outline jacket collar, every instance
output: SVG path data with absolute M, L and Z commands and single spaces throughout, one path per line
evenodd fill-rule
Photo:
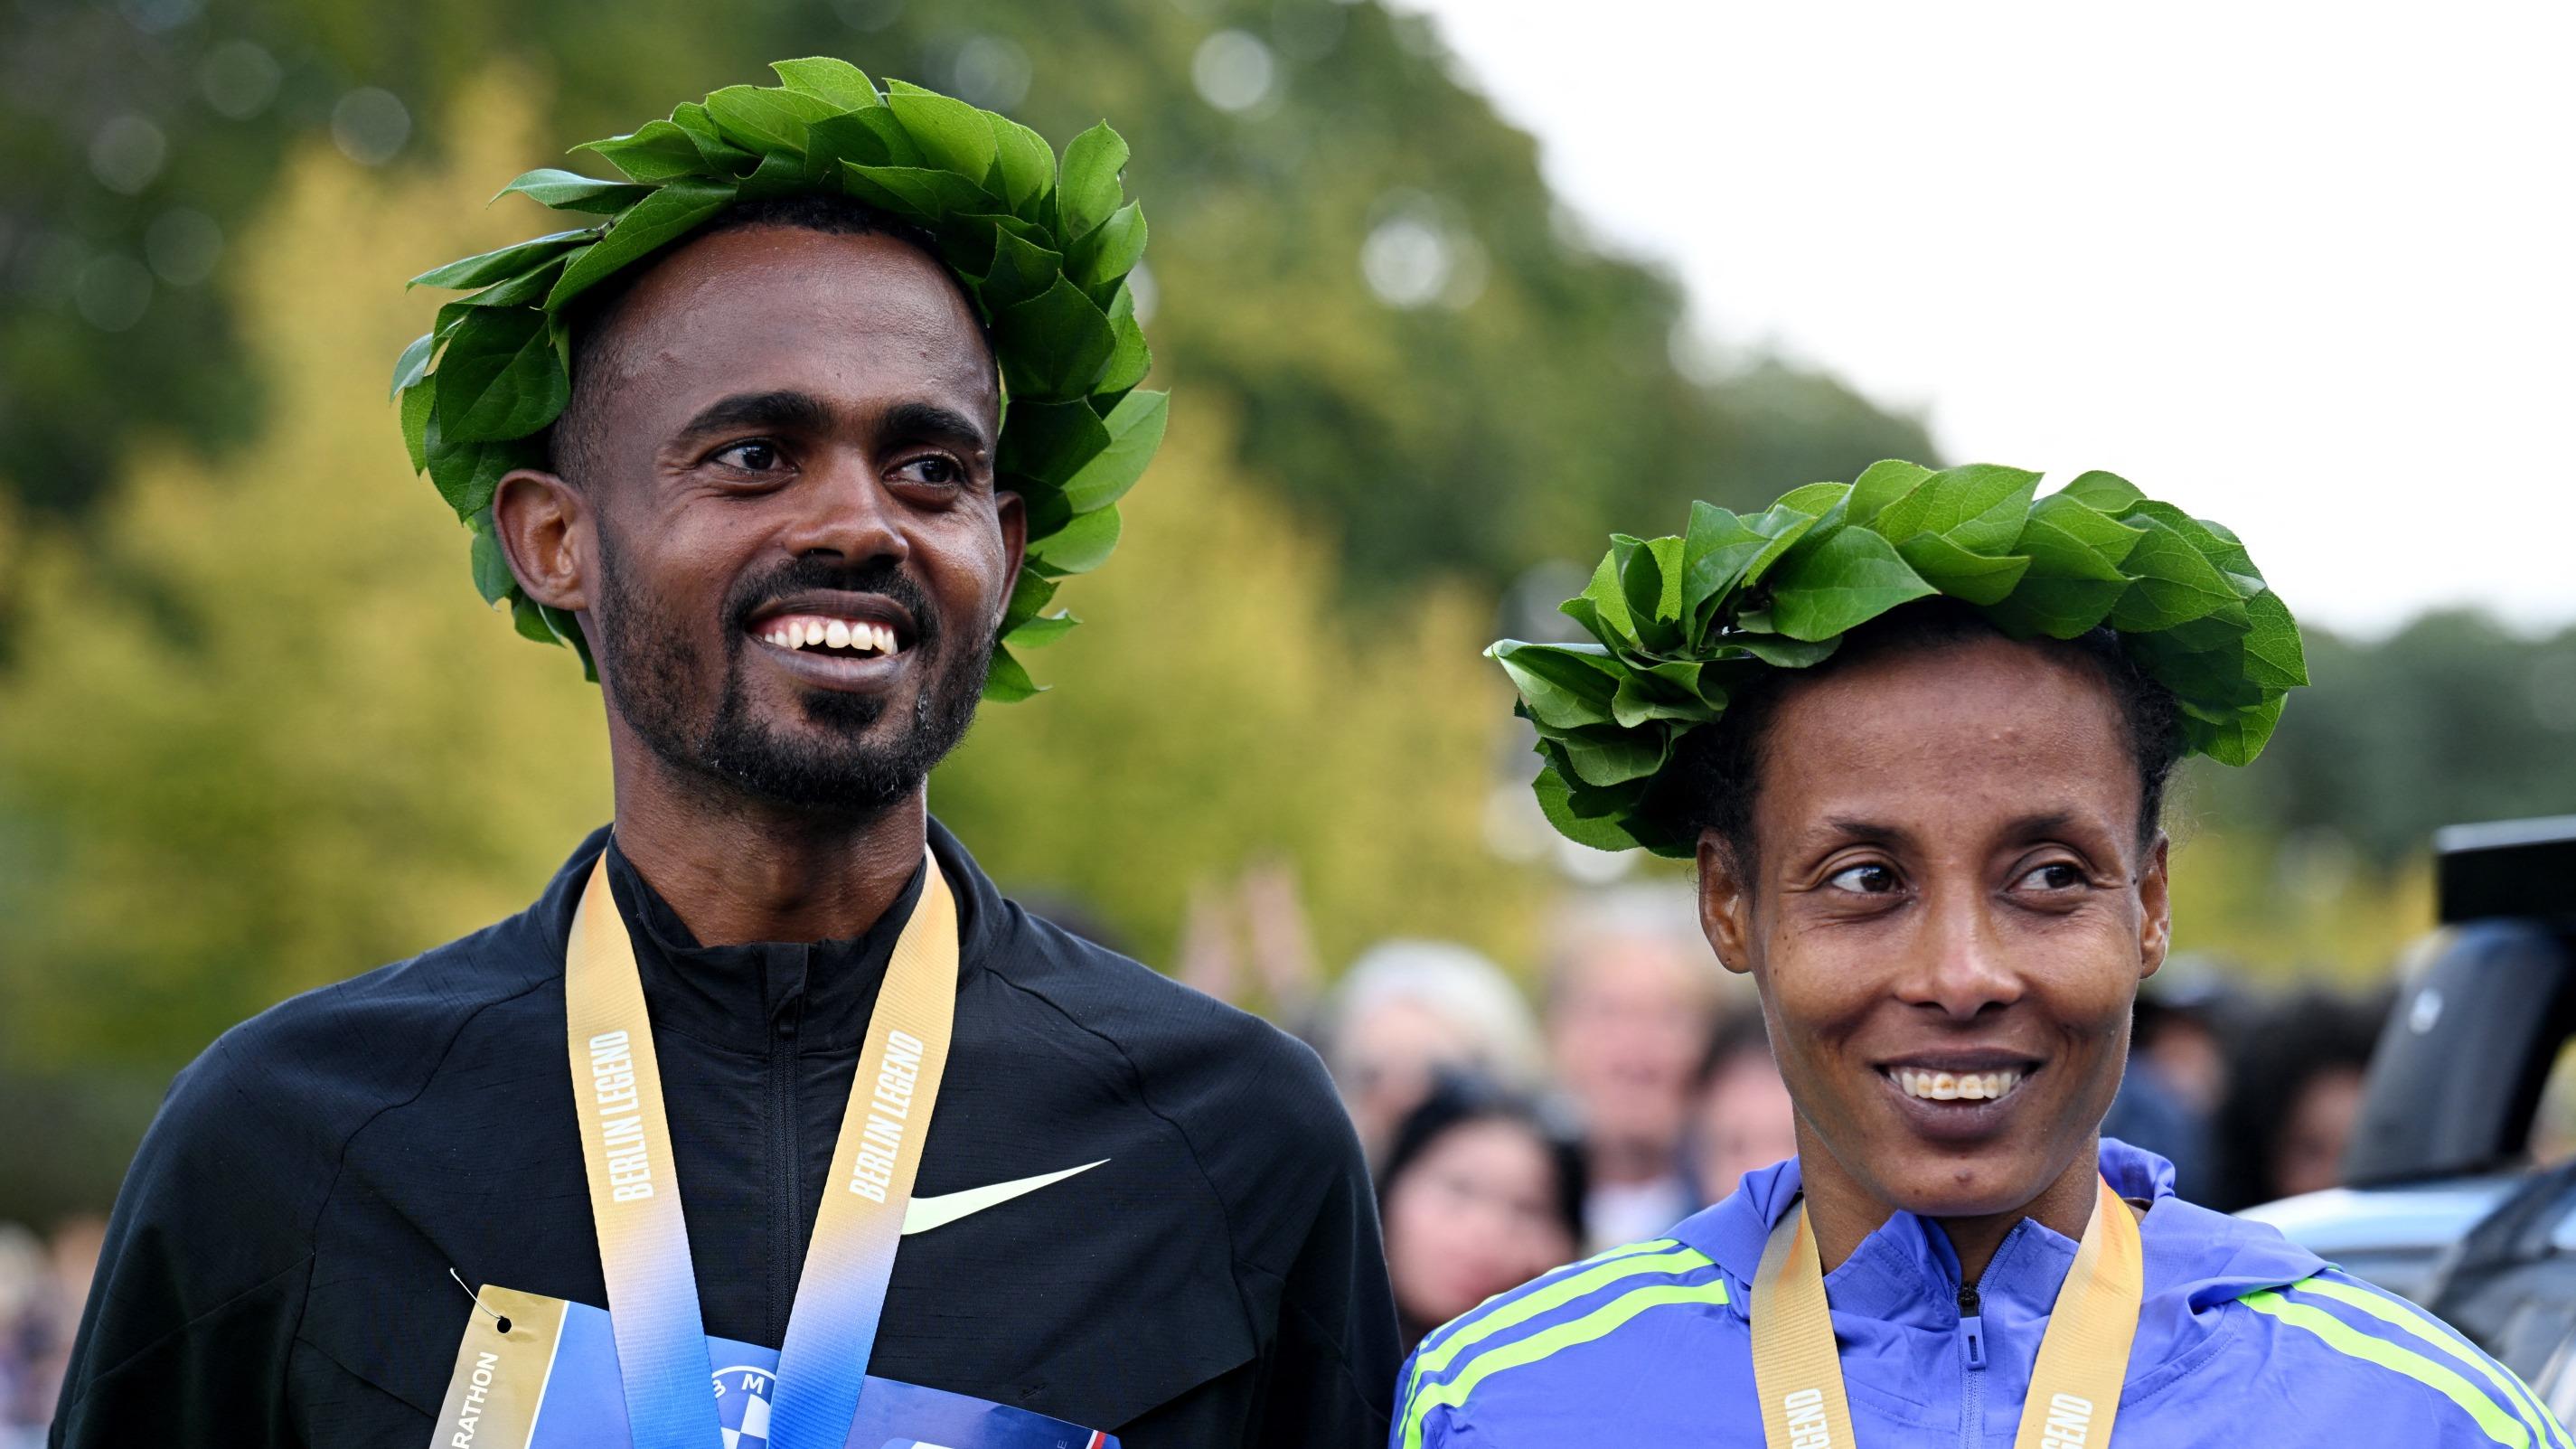
M 2150 1205 L 2140 1225 L 2146 1268 L 2145 1305 L 2133 1361 L 2151 1364 L 2180 1345 L 2179 1333 L 2192 1314 L 2262 1288 L 2294 1282 L 2326 1267 L 2324 1261 L 2264 1226 L 2210 1212 L 2175 1196 L 2173 1165 L 2161 1157 L 2106 1136 L 2099 1148 L 2100 1170 L 2120 1196 Z M 1955 1325 L 1960 1278 L 1957 1258 L 1936 1221 L 1898 1211 L 1825 1279 L 1835 1314 L 1931 1328 Z M 1794 1158 L 1745 1175 L 1738 1192 L 1676 1227 L 1672 1236 L 1707 1255 L 1737 1284 L 1751 1285 L 1771 1229 L 1799 1198 L 1799 1162 Z M 2078 1244 L 2033 1219 L 2015 1224 L 1977 1284 L 1984 1311 L 2046 1317 L 2075 1255 Z M 1737 1296 L 1738 1313 L 1746 1312 L 1750 1292 Z
M 558 970 L 573 915 L 594 863 L 607 852 L 610 882 L 656 1024 L 727 1050 L 764 1054 L 782 1037 L 819 1049 L 851 1048 L 862 1038 L 896 940 L 922 893 L 924 879 L 918 869 L 885 915 L 862 936 L 840 940 L 701 946 L 677 915 L 616 847 L 605 826 L 582 841 L 531 912 L 544 920 Z M 959 909 L 960 989 L 990 952 L 1006 913 L 997 889 L 955 837 L 934 819 L 927 826 L 931 851 L 952 888 Z

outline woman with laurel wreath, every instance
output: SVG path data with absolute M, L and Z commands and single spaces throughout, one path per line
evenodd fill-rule
M 1923 1445 L 2152 1449 L 2202 1444 L 2559 1446 L 2572 1441 L 2523 1384 L 2442 1323 L 2259 1227 L 2176 1197 L 2171 1164 L 2099 1133 L 2124 1067 L 2133 998 L 2169 944 L 2168 842 L 2158 822 L 2167 776 L 2185 753 L 2250 762 L 2304 671 L 2296 628 L 2233 534 L 2098 472 L 2037 498 L 2038 474 L 1981 465 L 1938 473 L 1891 461 L 1848 483 L 1801 487 L 1758 516 L 1697 505 L 1684 536 L 1617 540 L 1589 588 L 1565 607 L 1597 643 L 1495 645 L 1540 739 L 1539 799 L 1557 828 L 1581 842 L 1696 859 L 1704 931 L 1726 968 L 1752 976 L 1795 1111 L 1798 1152 L 1659 1239 L 1611 1250 L 1494 1299 L 1425 1338 L 1398 1380 L 1397 1449 L 1596 1443 L 1826 1449 Z

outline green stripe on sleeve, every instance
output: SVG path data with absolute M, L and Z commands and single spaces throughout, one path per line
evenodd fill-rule
M 2341 1353 L 2392 1370 L 2438 1391 L 2472 1416 L 2491 1440 L 2514 1449 L 2533 1449 L 2531 1429 L 2455 1372 L 2406 1349 L 2360 1331 L 2319 1308 L 2285 1301 L 2277 1291 L 2266 1290 L 2248 1294 L 2238 1302 L 2310 1333 Z
M 2392 1325 L 2476 1370 L 2511 1404 L 2539 1438 L 2567 1449 L 2575 1449 L 2565 1429 L 2542 1407 L 2520 1379 L 2458 1336 L 2453 1330 L 2405 1301 L 2351 1284 L 2313 1277 L 2292 1285 L 2292 1289 L 2339 1301 Z
M 1426 1377 L 1445 1369 L 1464 1350 L 1493 1335 L 1519 1325 L 1621 1279 L 1651 1273 L 1675 1274 L 1712 1266 L 1707 1256 L 1665 1240 L 1648 1246 L 1676 1250 L 1631 1253 L 1617 1248 L 1588 1261 L 1592 1266 L 1542 1286 L 1484 1316 L 1462 1318 L 1445 1340 L 1416 1356 L 1412 1380 L 1404 1387 L 1408 1402 Z
M 1565 1349 L 1602 1338 L 1653 1307 L 1690 1304 L 1723 1305 L 1729 1300 L 1723 1278 L 1700 1284 L 1674 1283 L 1638 1287 L 1585 1315 L 1476 1356 L 1455 1380 L 1421 1390 L 1405 1413 L 1404 1449 L 1421 1449 L 1426 1421 L 1433 1409 L 1462 1405 L 1477 1386 L 1492 1374 L 1537 1363 Z

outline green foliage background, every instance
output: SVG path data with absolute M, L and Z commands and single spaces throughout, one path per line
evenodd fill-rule
M 1119 557 L 1068 599 L 1091 622 L 1046 656 L 1051 695 L 986 718 L 934 785 L 934 804 L 1008 884 L 1075 894 L 1152 959 L 1167 959 L 1192 886 L 1273 856 L 1297 867 L 1328 968 L 1391 931 L 1458 936 L 1527 967 L 1555 876 L 1495 857 L 1483 835 L 1489 792 L 1526 776 L 1502 674 L 1480 658 L 1503 586 L 1539 560 L 1590 556 L 1613 528 L 1657 525 L 1698 496 L 1736 507 L 1929 447 L 1920 430 L 1825 378 L 1770 364 L 1696 381 L 1671 361 L 1680 298 L 1663 275 L 1588 247 L 1555 212 L 1528 140 L 1452 79 L 1435 41 L 1369 0 L 762 0 L 721 8 L 635 0 L 610 22 L 573 0 L 355 7 L 324 0 L 22 0 L 0 25 L 0 922 L 1 1219 L 103 1203 L 167 1075 L 227 1025 L 283 996 L 413 952 L 517 908 L 609 805 L 597 697 L 558 656 L 516 643 L 465 588 L 463 535 L 410 473 L 382 392 L 384 365 L 434 306 L 400 278 L 544 227 L 531 204 L 479 205 L 504 179 L 791 54 L 840 53 L 885 74 L 964 91 L 971 58 L 1032 61 L 1025 97 L 981 94 L 1060 142 L 1105 114 L 1135 147 L 1127 183 L 1153 216 L 1155 386 L 1176 390 L 1169 442 L 1127 513 Z M 2539 643 L 2446 615 L 2372 647 L 2312 636 L 2311 675 L 2259 767 L 2186 794 L 2180 941 L 2273 970 L 2376 971 L 2424 920 L 2420 841 L 2443 820 L 2576 808 L 2576 631 Z M 179 207 L 213 220 L 226 244 L 209 279 L 158 283 L 131 329 L 103 332 L 81 308 L 82 277 L 149 265 L 152 228 Z M 1482 284 L 1410 309 L 1371 292 L 1360 251 L 1392 217 L 1436 226 Z M 1262 39 L 1279 67 L 1271 99 L 1238 115 L 1208 105 L 1190 83 L 1200 45 L 1228 27 Z M 408 142 L 374 169 L 334 149 L 332 109 L 355 87 L 385 87 L 409 109 Z M 246 40 L 278 62 L 275 97 L 243 119 L 210 108 L 204 67 Z M 166 160 L 132 196 L 103 184 L 93 156 L 103 129 L 131 115 L 158 129 Z

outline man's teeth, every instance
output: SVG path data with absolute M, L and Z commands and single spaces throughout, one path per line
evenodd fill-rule
M 767 642 L 788 649 L 821 648 L 887 655 L 897 652 L 896 636 L 890 627 L 865 622 L 807 617 L 773 621 L 759 636 Z
M 1917 1098 L 1941 1101 L 1964 1100 L 1973 1101 L 1998 1099 L 2017 1088 L 2025 1075 L 2019 1070 L 2010 1070 L 1981 1073 L 1957 1073 L 1930 1071 L 1912 1068 L 1896 1068 L 1892 1075 L 1902 1091 Z

